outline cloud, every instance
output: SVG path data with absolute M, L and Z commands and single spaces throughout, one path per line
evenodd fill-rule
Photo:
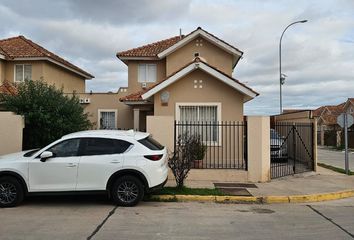
M 350 0 L 298 1 L 272 0 L 228 1 L 197 0 L 165 1 L 152 0 L 122 1 L 107 0 L 103 1 L 85 0 L 76 0 L 48 1 L 44 0 L 28 1 L 3 0 L 0 4 L 0 38 L 22 34 L 95 75 L 95 79 L 87 82 L 87 90 L 100 91 L 115 91 L 121 86 L 127 86 L 127 66 L 115 57 L 116 52 L 128 49 L 162 39 L 177 35 L 180 27 L 185 35 L 199 26 L 244 51 L 244 57 L 235 68 L 233 76 L 258 91 L 262 95 L 244 105 L 246 114 L 273 114 L 279 112 L 279 37 L 286 25 L 296 20 L 309 19 L 308 23 L 295 25 L 288 29 L 283 38 L 282 51 L 282 72 L 288 76 L 283 88 L 285 108 L 304 107 L 315 107 L 326 104 L 337 104 L 349 97 L 353 97 L 351 89 L 354 88 L 354 70 L 353 66 L 354 52 L 354 3 Z

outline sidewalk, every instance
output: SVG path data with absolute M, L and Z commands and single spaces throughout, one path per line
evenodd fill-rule
M 324 200 L 336 199 L 341 198 L 342 194 L 337 194 L 333 198 L 333 194 L 342 191 L 350 191 L 354 192 L 354 176 L 349 176 L 331 171 L 324 168 L 318 167 L 318 172 L 312 172 L 294 175 L 272 180 L 271 182 L 263 183 L 256 183 L 257 188 L 246 188 L 251 193 L 253 197 L 270 198 L 279 196 L 290 197 L 294 196 L 300 198 L 306 196 L 310 197 L 320 194 L 324 194 L 329 196 L 332 194 L 332 198 L 328 197 L 320 198 Z M 186 180 L 186 187 L 197 188 L 214 188 L 214 182 L 206 181 L 190 181 Z M 169 181 L 167 186 L 175 186 L 174 181 Z

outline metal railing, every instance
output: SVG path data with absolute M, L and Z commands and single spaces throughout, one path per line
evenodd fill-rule
M 247 170 L 247 129 L 246 122 L 225 121 L 221 122 L 181 122 L 175 121 L 174 128 L 174 148 L 176 149 L 178 138 L 188 135 L 193 135 L 199 137 L 202 143 L 205 147 L 205 151 L 204 158 L 196 163 L 193 164 L 192 168 L 215 169 L 242 169 Z

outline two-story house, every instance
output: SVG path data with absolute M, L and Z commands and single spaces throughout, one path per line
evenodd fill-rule
M 114 129 L 134 129 L 142 131 L 146 131 L 146 117 L 150 115 L 159 116 L 174 116 L 176 120 L 185 121 L 243 121 L 243 104 L 259 94 L 236 79 L 232 77 L 233 70 L 242 56 L 243 52 L 227 43 L 201 28 L 197 29 L 185 36 L 181 35 L 117 53 L 116 56 L 128 66 L 128 87 L 121 87 L 117 93 L 93 93 L 79 94 L 91 121 L 97 129 L 103 128 Z
M 243 104 L 259 94 L 236 79 L 232 77 L 233 70 L 242 56 L 243 52 L 199 27 L 197 29 L 185 36 L 178 36 L 125 51 L 117 53 L 117 57 L 128 66 L 128 81 L 127 96 L 121 97 L 120 101 L 129 107 L 133 113 L 133 127 L 138 130 L 145 127 L 146 115 L 165 116 L 174 116 L 177 121 L 243 121 Z
M 92 79 L 94 76 L 44 48 L 23 36 L 19 36 L 0 40 L 0 85 L 3 85 L 6 81 L 4 88 L 8 89 L 8 85 L 20 83 L 27 79 L 30 80 L 37 80 L 41 79 L 50 84 L 55 85 L 58 89 L 63 88 L 64 93 L 71 93 L 76 92 L 81 93 L 85 93 L 85 80 Z

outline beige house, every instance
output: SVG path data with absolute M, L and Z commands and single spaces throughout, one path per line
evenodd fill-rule
M 318 108 L 313 111 L 313 115 L 317 118 L 318 138 L 318 144 L 323 145 L 332 146 L 336 146 L 338 147 L 343 144 L 343 132 L 341 127 L 337 123 L 337 118 L 340 114 L 345 113 L 350 114 L 354 116 L 354 98 L 348 98 L 346 101 L 337 105 L 332 105 L 322 106 Z M 354 130 L 351 126 L 349 134 L 349 145 L 351 148 L 354 147 Z
M 231 76 L 233 71 L 243 53 L 243 52 L 199 27 L 188 35 L 177 36 L 128 50 L 117 53 L 117 57 L 128 66 L 128 87 L 119 89 L 118 94 L 89 94 L 81 95 L 82 101 L 86 106 L 86 111 L 90 113 L 92 122 L 96 123 L 96 128 L 132 128 L 142 131 L 146 131 L 146 120 L 148 115 L 161 116 L 171 116 L 178 121 L 243 121 L 243 104 L 259 94 Z
M 0 86 L 5 82 L 15 85 L 22 82 L 26 79 L 33 80 L 37 80 L 42 79 L 48 83 L 54 85 L 58 88 L 62 88 L 65 93 L 81 92 L 80 93 L 85 92 L 85 81 L 94 78 L 91 74 L 74 65 L 23 36 L 19 36 L 0 40 Z

